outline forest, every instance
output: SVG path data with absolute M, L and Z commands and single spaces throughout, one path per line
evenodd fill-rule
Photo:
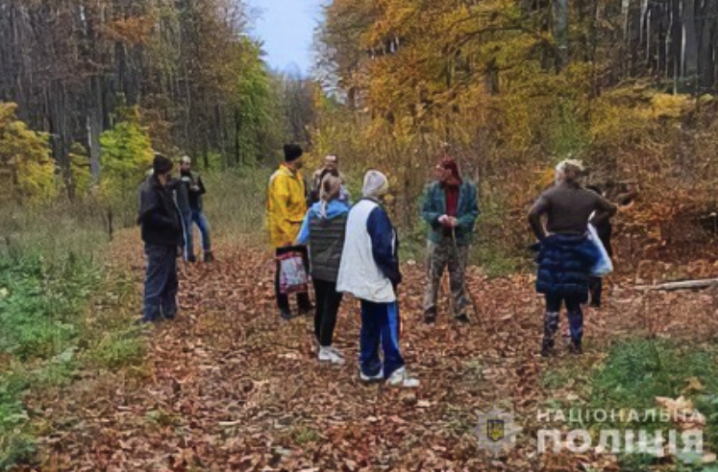
M 537 191 L 552 181 L 547 169 L 559 159 L 571 156 L 584 160 L 592 168 L 592 182 L 618 187 L 625 181 L 641 182 L 648 204 L 670 203 L 655 212 L 670 212 L 687 204 L 700 215 L 714 210 L 713 185 L 716 177 L 715 122 L 716 61 L 718 6 L 713 2 L 673 0 L 645 1 L 455 1 L 437 2 L 336 0 L 326 7 L 326 20 L 319 32 L 319 68 L 345 100 L 339 125 L 322 128 L 324 143 L 361 155 L 369 155 L 372 162 L 407 162 L 395 174 L 402 195 L 410 202 L 420 193 L 428 167 L 440 143 L 449 141 L 477 182 L 489 207 L 498 211 L 494 236 L 504 234 L 503 220 L 526 206 Z M 363 129 L 363 135 L 350 137 L 343 127 Z M 675 221 L 662 215 L 645 215 L 645 219 L 662 218 L 667 225 Z M 522 238 L 510 234 L 516 246 Z
M 272 69 L 254 26 L 258 15 L 246 0 L 0 0 L 0 470 L 25 471 L 426 471 L 617 471 L 715 472 L 718 449 L 718 264 L 715 249 L 718 227 L 718 1 L 705 0 L 323 0 L 311 50 L 314 63 L 309 75 Z M 423 381 L 414 393 L 361 384 L 355 364 L 361 322 L 356 304 L 344 301 L 337 324 L 337 344 L 348 354 L 346 367 L 317 368 L 311 317 L 280 321 L 274 305 L 274 261 L 267 242 L 266 187 L 287 142 L 305 148 L 305 176 L 309 178 L 327 155 L 336 155 L 347 187 L 358 197 L 365 171 L 378 168 L 388 176 L 390 192 L 384 203 L 401 239 L 401 338 L 407 362 Z M 589 170 L 586 183 L 602 187 L 611 199 L 631 188 L 639 189 L 634 207 L 614 217 L 614 272 L 606 281 L 603 308 L 587 308 L 585 354 L 540 358 L 544 300 L 537 296 L 527 212 L 538 195 L 554 183 L 554 165 L 565 159 L 580 159 Z M 176 161 L 188 154 L 207 188 L 204 209 L 211 225 L 216 263 L 180 264 L 180 312 L 176 322 L 139 326 L 145 259 L 137 221 L 137 191 L 158 151 Z M 470 299 L 470 323 L 461 326 L 442 316 L 433 327 L 422 323 L 427 233 L 419 215 L 422 198 L 440 155 L 447 150 L 478 189 L 479 215 L 464 284 Z M 663 456 L 591 450 L 540 453 L 535 435 L 547 425 L 536 417 L 540 411 L 649 411 L 654 408 L 703 414 L 702 422 L 597 421 L 595 417 L 550 427 L 587 430 L 595 446 L 606 430 L 662 432 L 699 428 L 705 450 Z M 476 440 L 482 416 L 493 408 L 510 411 L 521 430 L 514 446 L 495 457 Z M 450 302 L 450 284 L 442 279 L 440 303 Z M 700 284 L 676 291 L 674 282 Z
M 230 0 L 182 1 L 66 1 L 30 2 L 11 0 L 0 3 L 0 101 L 4 102 L 5 127 L 20 135 L 14 139 L 33 141 L 26 131 L 32 130 L 40 134 L 37 145 L 47 145 L 25 161 L 10 150 L 1 154 L 6 198 L 34 197 L 27 187 L 51 188 L 71 199 L 88 191 L 90 182 L 97 186 L 103 179 L 120 181 L 146 169 L 150 146 L 168 154 L 186 153 L 196 157 L 206 169 L 252 165 L 269 157 L 284 139 L 301 139 L 304 132 L 301 124 L 292 123 L 292 116 L 302 112 L 312 98 L 311 84 L 299 77 L 291 78 L 271 73 L 262 60 L 260 45 L 247 34 L 248 11 L 242 2 Z M 15 119 L 24 122 L 22 131 L 16 130 Z M 17 146 L 7 137 L 7 146 Z M 44 165 L 45 175 L 36 175 Z M 54 178 L 48 178 L 52 166 Z

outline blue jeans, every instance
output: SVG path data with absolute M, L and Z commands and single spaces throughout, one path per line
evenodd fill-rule
M 399 344 L 400 322 L 398 303 L 375 303 L 362 300 L 361 305 L 362 321 L 360 347 L 360 366 L 363 374 L 372 377 L 377 376 L 382 370 L 382 362 L 379 356 L 379 347 L 381 343 L 384 356 L 383 369 L 384 377 L 388 379 L 394 372 L 405 365 Z
M 147 261 L 144 296 L 144 322 L 159 322 L 162 318 L 171 319 L 175 318 L 178 310 L 177 303 L 177 295 L 179 286 L 177 272 L 177 247 L 173 246 L 146 245 L 145 250 Z
M 200 231 L 203 250 L 205 252 L 210 252 L 211 248 L 210 229 L 208 221 L 201 210 L 194 209 L 183 215 L 183 222 L 185 237 L 185 244 L 184 259 L 187 260 L 194 257 L 193 229 L 193 225 L 196 224 Z

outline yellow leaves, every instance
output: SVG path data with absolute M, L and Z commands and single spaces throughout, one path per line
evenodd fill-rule
M 672 118 L 676 119 L 681 117 L 692 108 L 694 101 L 690 95 L 680 94 L 672 95 L 674 94 L 656 93 L 651 98 L 651 106 L 652 116 L 655 118 Z
M 83 146 L 78 143 L 74 143 L 70 152 L 71 183 L 73 190 L 76 195 L 84 195 L 89 193 L 92 181 L 90 158 Z
M 369 38 L 373 44 L 386 40 L 388 36 L 393 36 L 402 34 L 402 32 L 417 26 L 415 19 L 420 6 L 403 0 L 383 0 L 379 2 L 382 13 L 381 19 L 375 23 Z
M 113 129 L 104 132 L 101 136 L 103 174 L 101 185 L 103 193 L 108 196 L 120 196 L 137 187 L 148 169 L 150 170 L 153 156 L 151 141 L 146 129 L 141 126 L 139 110 L 136 106 L 120 110 L 120 114 L 123 120 L 117 123 Z
M 699 393 L 705 391 L 705 386 L 695 377 L 690 377 L 688 384 L 682 393 L 686 394 Z
M 696 429 L 701 430 L 705 428 L 706 424 L 706 419 L 698 410 L 694 409 L 692 401 L 682 396 L 674 399 L 663 397 L 656 397 L 655 400 L 658 406 L 670 417 L 673 422 L 680 430 L 684 431 Z
M 109 39 L 135 46 L 146 43 L 150 37 L 156 24 L 155 18 L 149 15 L 144 16 L 132 16 L 115 20 L 108 24 L 105 29 L 105 33 Z
M 619 145 L 627 141 L 635 141 L 646 135 L 645 131 L 651 124 L 649 111 L 645 104 L 642 91 L 627 87 L 614 90 L 597 98 L 591 105 L 591 133 L 594 144 L 601 146 Z
M 55 165 L 50 155 L 50 151 L 47 135 L 30 130 L 24 122 L 17 120 L 15 115 L 16 105 L 0 103 L 0 200 L 12 198 L 29 203 L 40 202 L 51 198 L 57 194 L 57 188 L 55 184 Z

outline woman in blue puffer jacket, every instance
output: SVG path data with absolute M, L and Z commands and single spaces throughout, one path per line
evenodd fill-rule
M 553 352 L 561 308 L 565 303 L 568 314 L 573 352 L 582 353 L 583 317 L 581 306 L 588 301 L 590 271 L 600 256 L 598 250 L 588 236 L 588 225 L 593 215 L 593 222 L 598 223 L 617 214 L 617 207 L 598 194 L 582 187 L 580 181 L 584 169 L 580 161 L 567 160 L 560 163 L 556 168 L 556 184 L 540 196 L 529 213 L 529 221 L 533 231 L 540 242 L 540 249 L 537 257 L 538 269 L 536 290 L 546 296 L 546 309 L 542 355 L 547 356 Z M 546 216 L 545 227 L 541 219 Z

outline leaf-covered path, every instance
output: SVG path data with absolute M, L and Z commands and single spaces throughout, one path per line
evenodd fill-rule
M 349 361 L 343 368 L 318 365 L 309 317 L 283 323 L 275 312 L 272 296 L 272 261 L 265 252 L 247 247 L 242 250 L 224 248 L 216 265 L 187 267 L 181 281 L 182 316 L 174 323 L 163 323 L 146 335 L 149 347 L 147 366 L 119 374 L 90 375 L 60 396 L 37 405 L 49 427 L 42 444 L 45 470 L 122 471 L 237 471 L 482 470 L 573 470 L 546 462 L 535 454 L 535 416 L 543 398 L 540 379 L 542 370 L 561 362 L 582 362 L 587 368 L 599 358 L 602 341 L 646 326 L 644 301 L 631 291 L 615 289 L 607 310 L 587 313 L 588 353 L 578 361 L 563 355 L 549 363 L 538 357 L 542 312 L 541 299 L 534 294 L 529 276 L 487 281 L 473 268 L 467 282 L 477 311 L 470 326 L 459 325 L 441 316 L 438 325 L 427 327 L 420 322 L 423 271 L 415 265 L 405 267 L 406 275 L 401 297 L 404 325 L 402 342 L 409 369 L 423 381 L 418 391 L 393 390 L 380 385 L 365 386 L 359 381 L 356 362 L 359 328 L 357 302 L 345 300 L 337 330 L 337 344 Z M 495 460 L 479 450 L 474 432 L 479 412 L 488 410 L 494 402 L 515 408 L 517 421 L 524 429 L 517 448 L 506 457 Z M 141 251 L 132 237 L 113 256 L 132 269 L 140 294 L 142 271 Z M 660 299 L 651 309 L 660 324 L 663 315 L 669 318 L 672 299 Z M 713 314 L 712 300 L 695 298 L 709 318 Z M 664 324 L 667 330 L 681 327 Z

